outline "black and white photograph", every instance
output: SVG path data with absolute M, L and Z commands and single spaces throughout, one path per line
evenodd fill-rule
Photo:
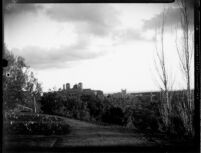
M 16 1 L 4 2 L 3 9 L 3 59 L 7 62 L 7 66 L 3 67 L 2 83 L 3 99 L 2 107 L 3 111 L 3 152 L 24 152 L 28 153 L 39 152 L 69 152 L 68 148 L 90 148 L 124 147 L 141 149 L 145 148 L 167 149 L 163 152 L 174 152 L 176 148 L 181 152 L 192 152 L 195 147 L 195 99 L 194 95 L 195 89 L 195 63 L 194 0 L 176 0 L 170 3 L 20 3 Z M 147 149 L 146 152 L 152 151 Z

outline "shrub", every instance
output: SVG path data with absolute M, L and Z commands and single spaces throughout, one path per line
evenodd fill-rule
M 7 119 L 4 123 L 4 129 L 7 134 L 40 134 L 44 135 L 57 134 L 68 134 L 70 131 L 70 126 L 63 121 L 62 119 L 57 117 L 44 115 L 26 114 L 10 114 Z
M 168 131 L 169 136 L 174 137 L 178 137 L 182 138 L 186 135 L 186 131 L 183 123 L 181 118 L 179 116 L 175 115 L 172 115 L 170 116 L 171 126 Z
M 124 115 L 121 109 L 117 107 L 112 107 L 104 113 L 102 117 L 102 121 L 107 123 L 112 124 L 123 125 Z

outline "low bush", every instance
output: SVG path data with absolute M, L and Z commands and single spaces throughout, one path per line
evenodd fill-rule
M 124 115 L 122 109 L 117 107 L 112 107 L 104 113 L 102 117 L 102 121 L 106 123 L 118 125 L 123 125 Z
M 7 116 L 7 120 L 4 123 L 4 129 L 6 134 L 38 134 L 42 135 L 61 134 L 68 134 L 70 131 L 70 126 L 64 122 L 61 118 L 52 116 L 35 114 L 10 114 Z
M 170 122 L 171 120 L 171 125 L 168 131 L 168 135 L 173 138 L 183 138 L 187 136 L 185 128 L 180 117 L 175 115 L 171 115 L 170 118 L 171 118 Z

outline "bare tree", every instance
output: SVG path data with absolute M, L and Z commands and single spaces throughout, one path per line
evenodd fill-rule
M 187 103 L 185 105 L 185 110 L 183 110 L 187 113 L 183 116 L 184 123 L 186 128 L 187 128 L 188 132 L 192 133 L 193 131 L 193 122 L 192 124 L 193 112 L 194 106 L 193 105 L 191 89 L 191 65 L 192 61 L 193 49 L 191 46 L 192 43 L 193 45 L 193 38 L 191 34 L 190 25 L 191 19 L 190 15 L 192 12 L 190 8 L 189 4 L 191 4 L 189 0 L 178 0 L 177 3 L 180 9 L 181 26 L 182 34 L 182 48 L 177 47 L 178 56 L 180 61 L 180 67 L 185 78 L 186 86 Z
M 160 111 L 162 116 L 163 120 L 164 123 L 167 128 L 170 126 L 170 119 L 171 107 L 171 103 L 170 92 L 169 92 L 173 85 L 173 83 L 170 79 L 168 74 L 167 65 L 165 54 L 164 43 L 164 39 L 165 21 L 165 11 L 164 9 L 162 16 L 162 22 L 161 26 L 159 30 L 159 34 L 158 34 L 156 29 L 156 34 L 156 36 L 155 34 L 156 40 L 156 53 L 155 66 L 157 74 L 159 78 L 159 86 L 161 90 L 161 96 L 162 106 Z M 158 44 L 160 44 L 160 48 L 159 49 Z M 159 37 L 159 39 L 156 38 Z

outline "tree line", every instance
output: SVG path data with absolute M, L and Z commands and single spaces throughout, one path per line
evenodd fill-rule
M 168 119 L 172 126 L 167 126 L 162 115 L 161 108 L 163 105 L 163 92 L 159 92 L 154 99 L 150 98 L 150 96 L 133 96 L 119 97 L 114 95 L 100 96 L 93 94 L 78 94 L 81 96 L 73 96 L 65 93 L 67 91 L 56 91 L 44 93 L 43 95 L 39 94 L 42 92 L 41 85 L 35 77 L 34 74 L 26 64 L 24 59 L 20 56 L 16 57 L 4 46 L 4 58 L 8 60 L 8 65 L 3 72 L 3 102 L 4 111 L 15 109 L 17 103 L 35 109 L 34 96 L 37 103 L 40 107 L 40 113 L 54 115 L 58 115 L 70 118 L 92 122 L 105 125 L 118 125 L 143 131 L 156 132 L 164 132 L 176 136 L 192 136 L 183 121 L 181 114 L 189 113 L 191 112 L 184 112 L 188 99 L 188 95 L 186 90 L 180 91 L 168 91 L 171 96 L 170 107 L 171 105 L 171 114 L 169 114 Z M 191 96 L 193 96 L 193 92 L 191 91 Z M 35 86 L 35 89 L 32 87 Z
M 189 133 L 185 128 L 185 123 L 184 125 L 182 119 L 180 116 L 184 103 L 187 99 L 186 91 L 171 91 L 172 97 L 171 103 L 172 109 L 174 113 L 169 116 L 169 120 L 171 123 L 171 128 L 167 127 L 163 120 L 163 116 L 161 116 L 161 107 L 163 94 L 159 92 L 154 99 L 151 99 L 150 96 L 137 96 L 117 97 L 113 95 L 105 96 L 100 97 L 93 94 L 89 95 L 85 95 L 83 92 L 80 96 L 70 96 L 64 91 L 55 91 L 53 92 L 47 92 L 42 96 L 40 101 L 41 105 L 41 109 L 44 113 L 54 115 L 58 115 L 70 118 L 92 122 L 99 124 L 113 125 L 117 125 L 142 131 L 155 133 L 160 132 L 168 134 L 172 136 L 181 137 L 192 137 Z

